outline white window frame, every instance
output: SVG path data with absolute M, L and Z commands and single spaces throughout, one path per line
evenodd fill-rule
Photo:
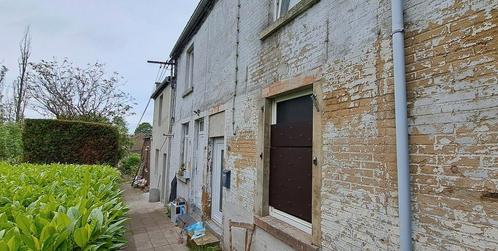
M 281 17 L 282 15 L 282 8 L 281 10 L 282 2 L 285 1 L 289 1 L 289 7 L 284 14 L 288 12 L 290 10 L 302 0 L 275 0 L 275 13 L 274 11 L 275 16 L 275 20 Z M 293 3 L 291 2 L 296 1 Z
M 188 122 L 183 124 L 182 125 L 182 147 L 181 152 L 182 159 L 182 163 L 186 169 L 188 165 L 189 149 L 189 138 L 190 126 Z
M 193 87 L 194 69 L 194 56 L 195 58 L 194 49 L 194 45 L 192 44 L 186 52 L 186 76 L 185 81 L 186 79 L 185 92 L 186 92 L 190 91 Z
M 309 234 L 312 234 L 312 223 L 306 221 L 284 212 L 273 207 L 269 205 L 269 212 L 270 216 L 274 217 L 291 225 Z M 308 89 L 306 90 L 300 91 L 280 97 L 276 98 L 272 101 L 271 107 L 272 111 L 271 115 L 271 123 L 272 125 L 276 124 L 277 116 L 277 103 L 301 97 L 305 96 L 309 96 L 313 94 L 313 89 Z

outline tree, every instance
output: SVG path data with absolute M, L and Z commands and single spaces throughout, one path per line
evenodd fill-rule
M 29 82 L 29 60 L 31 53 L 31 41 L 30 30 L 28 26 L 19 45 L 20 49 L 20 57 L 18 61 L 19 71 L 19 75 L 13 84 L 13 92 L 14 96 L 13 100 L 14 106 L 15 121 L 18 122 L 22 120 L 24 116 L 24 112 L 26 107 L 27 101 L 27 93 Z
M 60 64 L 55 58 L 51 61 L 42 61 L 32 65 L 34 73 L 33 81 L 30 85 L 30 95 L 35 102 L 33 105 L 33 109 L 44 115 L 52 115 L 59 119 L 77 119 L 94 121 L 103 119 L 111 122 L 114 117 L 123 117 L 130 114 L 133 105 L 133 99 L 129 94 L 119 89 L 123 79 L 118 73 L 106 74 L 104 64 L 99 63 L 89 64 L 84 68 L 76 67 L 65 58 Z
M 151 136 L 152 134 L 152 126 L 151 124 L 147 122 L 144 122 L 140 124 L 139 125 L 135 130 L 134 133 L 136 135 L 140 133 L 142 133 L 146 136 Z
M 8 70 L 6 66 L 2 65 L 0 67 L 0 87 L 3 84 L 6 74 Z
M 4 90 L 5 92 L 5 87 L 4 82 L 6 74 L 8 70 L 6 66 L 1 65 L 0 68 L 0 122 L 4 122 L 6 119 L 6 112 L 8 100 L 4 99 L 6 98 L 5 95 Z
M 117 116 L 112 119 L 111 123 L 115 126 L 117 127 L 119 134 L 119 138 L 118 140 L 120 148 L 119 151 L 119 159 L 121 159 L 126 156 L 127 156 L 130 148 L 132 147 L 133 143 L 129 136 L 128 131 L 127 124 L 123 117 Z

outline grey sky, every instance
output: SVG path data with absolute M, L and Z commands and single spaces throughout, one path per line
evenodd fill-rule
M 124 89 L 135 97 L 138 104 L 135 109 L 136 114 L 127 119 L 130 129 L 135 127 L 153 89 L 153 85 L 159 66 L 147 64 L 145 60 L 165 60 L 197 4 L 199 0 L 149 0 L 145 1 L 133 0 L 43 0 L 0 0 L 0 63 L 8 67 L 7 83 L 11 83 L 17 74 L 18 44 L 26 27 L 30 25 L 32 40 L 32 61 L 36 62 L 42 59 L 61 58 L 66 57 L 77 64 L 84 64 L 98 61 L 106 64 L 106 68 L 109 72 L 118 71 L 126 80 Z M 151 122 L 152 118 L 152 105 L 143 120 Z M 40 116 L 28 110 L 27 116 Z

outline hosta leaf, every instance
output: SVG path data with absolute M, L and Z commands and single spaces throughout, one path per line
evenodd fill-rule
M 88 242 L 89 238 L 89 233 L 86 227 L 82 227 L 77 229 L 74 231 L 74 240 L 77 245 L 81 248 L 85 248 Z
M 40 250 L 40 241 L 34 236 L 32 236 L 32 240 L 34 244 L 34 250 Z
M 22 214 L 18 214 L 17 216 L 16 214 L 15 220 L 17 227 L 25 234 L 31 235 L 31 227 L 32 223 L 30 219 L 24 215 Z
M 61 231 L 65 230 L 69 232 L 72 232 L 76 223 L 77 222 L 73 222 L 65 213 L 59 212 L 61 213 L 57 213 L 53 221 L 57 225 L 55 225 L 58 230 Z
M 56 228 L 52 225 L 46 225 L 43 229 L 40 236 L 40 240 L 42 243 L 46 241 L 46 240 L 57 232 Z
M 19 250 L 20 246 L 20 242 L 21 242 L 19 237 L 18 236 L 14 236 L 7 242 L 8 248 L 9 246 L 9 251 L 15 251 Z
M 67 212 L 67 216 L 73 221 L 77 221 L 81 215 L 77 207 L 73 207 L 69 208 Z
M 101 208 L 94 208 L 90 214 L 89 220 L 93 221 L 91 222 L 96 222 L 96 226 L 99 230 L 102 225 L 104 220 L 104 216 L 102 212 Z
M 8 251 L 9 250 L 9 246 L 7 244 L 4 240 L 0 240 L 0 250 L 4 251 Z
M 67 232 L 62 232 L 64 233 L 61 233 L 55 237 L 55 241 L 54 245 L 53 245 L 55 249 L 59 250 L 59 246 L 60 246 L 67 241 L 70 236 L 71 235 Z
M 121 196 L 119 174 L 114 168 L 103 166 L 84 166 L 52 164 L 48 165 L 41 165 L 23 164 L 14 167 L 0 162 L 0 180 L 2 184 L 0 188 L 0 251 L 9 250 L 23 251 L 34 250 L 52 251 L 65 250 L 117 250 L 126 242 L 124 235 L 125 227 L 124 220 L 126 216 L 127 208 Z
M 5 206 L 7 204 L 12 203 L 12 201 L 8 198 L 4 197 L 0 197 L 0 207 Z
M 35 225 L 38 233 L 41 233 L 45 226 L 49 224 L 51 222 L 41 216 L 37 216 L 35 219 Z
M 84 250 L 85 251 L 95 251 L 99 248 L 95 245 L 91 245 L 87 246 Z

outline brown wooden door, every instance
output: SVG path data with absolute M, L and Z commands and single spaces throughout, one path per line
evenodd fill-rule
M 279 102 L 276 105 L 276 123 L 271 126 L 270 174 L 269 193 L 269 204 L 274 208 L 311 223 L 312 183 L 312 148 L 313 108 L 312 100 L 309 95 Z

